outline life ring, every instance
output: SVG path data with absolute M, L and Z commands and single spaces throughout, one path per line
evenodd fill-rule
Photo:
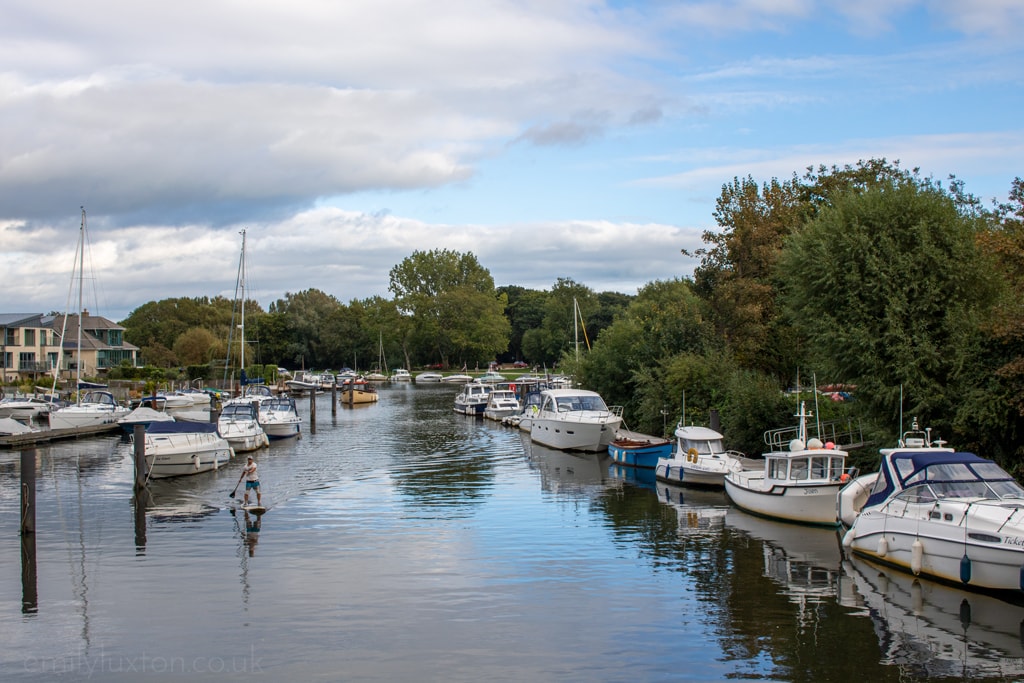
M 692 447 L 687 451 L 688 461 L 696 463 L 698 459 L 698 453 L 696 448 Z

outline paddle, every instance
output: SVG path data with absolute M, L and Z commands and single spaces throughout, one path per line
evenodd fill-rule
M 245 475 L 245 473 L 243 472 L 231 493 L 230 492 L 229 497 L 233 499 L 242 480 L 242 479 Z

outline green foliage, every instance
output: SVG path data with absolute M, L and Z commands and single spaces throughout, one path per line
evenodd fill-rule
M 445 249 L 414 253 L 390 270 L 390 290 L 394 295 L 398 311 L 409 318 L 410 325 L 406 354 L 410 345 L 420 353 L 413 361 L 430 362 L 438 360 L 447 367 L 453 360 L 460 363 L 488 362 L 507 349 L 510 326 L 504 315 L 508 297 L 496 292 L 491 274 L 480 266 L 472 253 L 462 254 Z
M 961 217 L 949 196 L 929 182 L 900 180 L 861 192 L 840 194 L 804 230 L 792 236 L 781 256 L 778 269 L 787 315 L 803 339 L 818 376 L 853 384 L 875 418 L 897 423 L 902 386 L 906 410 L 934 428 L 948 427 L 966 388 L 957 379 L 975 364 L 980 336 L 979 324 L 996 292 L 988 270 L 975 247 L 975 222 Z

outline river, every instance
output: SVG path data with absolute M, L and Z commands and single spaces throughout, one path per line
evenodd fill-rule
M 37 531 L 26 543 L 19 535 L 19 452 L 0 452 L 0 677 L 5 681 L 95 680 L 442 681 L 655 681 L 745 679 L 796 681 L 1024 679 L 1023 607 L 896 574 L 843 556 L 835 532 L 771 522 L 736 511 L 722 494 L 655 484 L 652 474 L 614 466 L 605 455 L 571 455 L 532 445 L 520 431 L 452 412 L 455 386 L 397 385 L 382 388 L 378 404 L 331 410 L 329 394 L 317 398 L 317 433 L 310 431 L 308 399 L 298 401 L 304 416 L 302 439 L 275 443 L 257 454 L 268 512 L 258 521 L 233 510 L 230 494 L 241 473 L 241 457 L 219 472 L 151 483 L 144 509 L 133 503 L 131 446 L 115 435 L 63 442 L 37 449 Z

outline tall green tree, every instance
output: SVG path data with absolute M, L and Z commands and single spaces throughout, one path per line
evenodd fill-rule
M 439 361 L 447 367 L 452 361 L 470 363 L 492 360 L 508 346 L 510 327 L 504 313 L 508 298 L 497 293 L 490 273 L 481 266 L 473 254 L 438 249 L 427 252 L 417 251 L 391 269 L 389 289 L 394 295 L 398 310 L 409 317 L 411 324 L 411 343 L 422 362 Z
M 900 391 L 905 397 L 904 410 L 935 428 L 950 428 L 969 388 L 963 379 L 976 377 L 982 323 L 998 292 L 989 262 L 982 257 L 976 245 L 979 222 L 959 214 L 952 196 L 935 183 L 915 178 L 899 178 L 861 192 L 848 191 L 831 196 L 829 205 L 787 241 L 777 268 L 787 315 L 804 340 L 819 376 L 857 385 L 857 395 L 877 419 L 895 425 L 900 409 Z
M 327 330 L 328 324 L 337 314 L 342 305 L 336 298 L 317 289 L 310 289 L 295 293 L 286 293 L 285 297 L 271 304 L 269 308 L 270 313 L 281 314 L 294 340 L 290 346 L 291 357 L 286 360 L 292 368 L 329 369 L 337 359 L 337 347 L 333 345 Z

